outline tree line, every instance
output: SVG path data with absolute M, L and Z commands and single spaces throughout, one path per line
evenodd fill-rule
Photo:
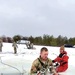
M 60 35 L 57 37 L 57 38 L 52 35 L 48 35 L 44 34 L 43 36 L 39 36 L 35 37 L 32 36 L 28 37 L 19 35 L 15 35 L 12 37 L 8 37 L 4 36 L 0 37 L 2 38 L 3 42 L 7 42 L 12 43 L 14 40 L 16 42 L 22 40 L 27 40 L 34 44 L 35 45 L 39 45 L 52 46 L 60 46 L 66 44 L 68 44 L 75 45 L 75 37 L 71 38 L 68 39 L 66 36 L 64 37 Z

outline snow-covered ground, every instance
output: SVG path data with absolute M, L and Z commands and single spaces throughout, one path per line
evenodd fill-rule
M 0 54 L 0 75 L 28 75 L 28 74 L 30 70 L 31 65 L 34 59 L 35 60 L 38 56 L 39 58 L 39 53 L 41 48 L 45 46 L 41 46 L 34 45 L 34 46 L 36 49 L 31 50 L 33 49 L 28 49 L 27 50 L 26 45 L 22 44 L 18 44 L 17 53 L 18 54 L 14 54 L 14 49 L 13 51 L 12 43 L 3 43 L 3 48 L 1 53 Z M 74 65 L 75 61 L 74 63 L 75 55 L 75 48 L 66 48 L 64 49 L 68 52 L 69 60 L 69 66 L 68 70 L 62 73 L 61 75 L 74 75 L 75 73 L 74 68 L 75 70 L 75 63 Z M 48 48 L 49 52 L 49 56 L 48 57 L 52 59 L 54 59 L 59 53 L 59 47 L 56 47 L 46 46 Z

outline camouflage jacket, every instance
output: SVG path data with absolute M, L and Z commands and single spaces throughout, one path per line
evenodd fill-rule
M 15 42 L 11 45 L 16 48 L 18 47 L 16 43 Z
M 0 49 L 3 45 L 3 43 L 1 39 L 0 40 Z
M 34 75 L 33 74 L 38 72 L 39 71 L 43 68 L 47 69 L 49 66 L 52 66 L 51 68 L 51 72 L 54 73 L 55 73 L 55 69 L 53 68 L 52 61 L 52 60 L 48 58 L 44 64 L 41 58 L 42 57 L 40 57 L 35 60 L 34 61 L 32 64 L 31 70 L 30 71 L 30 75 Z

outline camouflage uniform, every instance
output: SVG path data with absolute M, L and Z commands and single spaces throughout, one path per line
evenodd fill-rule
M 31 70 L 30 71 L 30 75 L 34 75 L 35 74 L 43 68 L 47 69 L 49 66 L 52 66 L 50 71 L 53 73 L 57 73 L 56 72 L 53 66 L 52 65 L 52 60 L 48 58 L 45 63 L 43 63 L 41 57 L 40 57 L 35 60 L 34 61 L 32 64 Z M 41 61 L 44 65 L 42 67 Z
M 2 52 L 2 48 L 3 44 L 2 43 L 2 39 L 0 39 L 0 52 Z
M 12 45 L 14 48 L 14 54 L 18 53 L 17 52 L 17 47 L 18 47 L 16 43 L 17 42 L 13 42 L 13 45 Z

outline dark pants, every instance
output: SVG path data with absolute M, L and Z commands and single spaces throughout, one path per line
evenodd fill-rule
M 0 52 L 2 52 L 2 47 L 0 47 Z
M 17 52 L 17 50 L 15 46 L 14 48 L 14 54 L 18 53 Z

